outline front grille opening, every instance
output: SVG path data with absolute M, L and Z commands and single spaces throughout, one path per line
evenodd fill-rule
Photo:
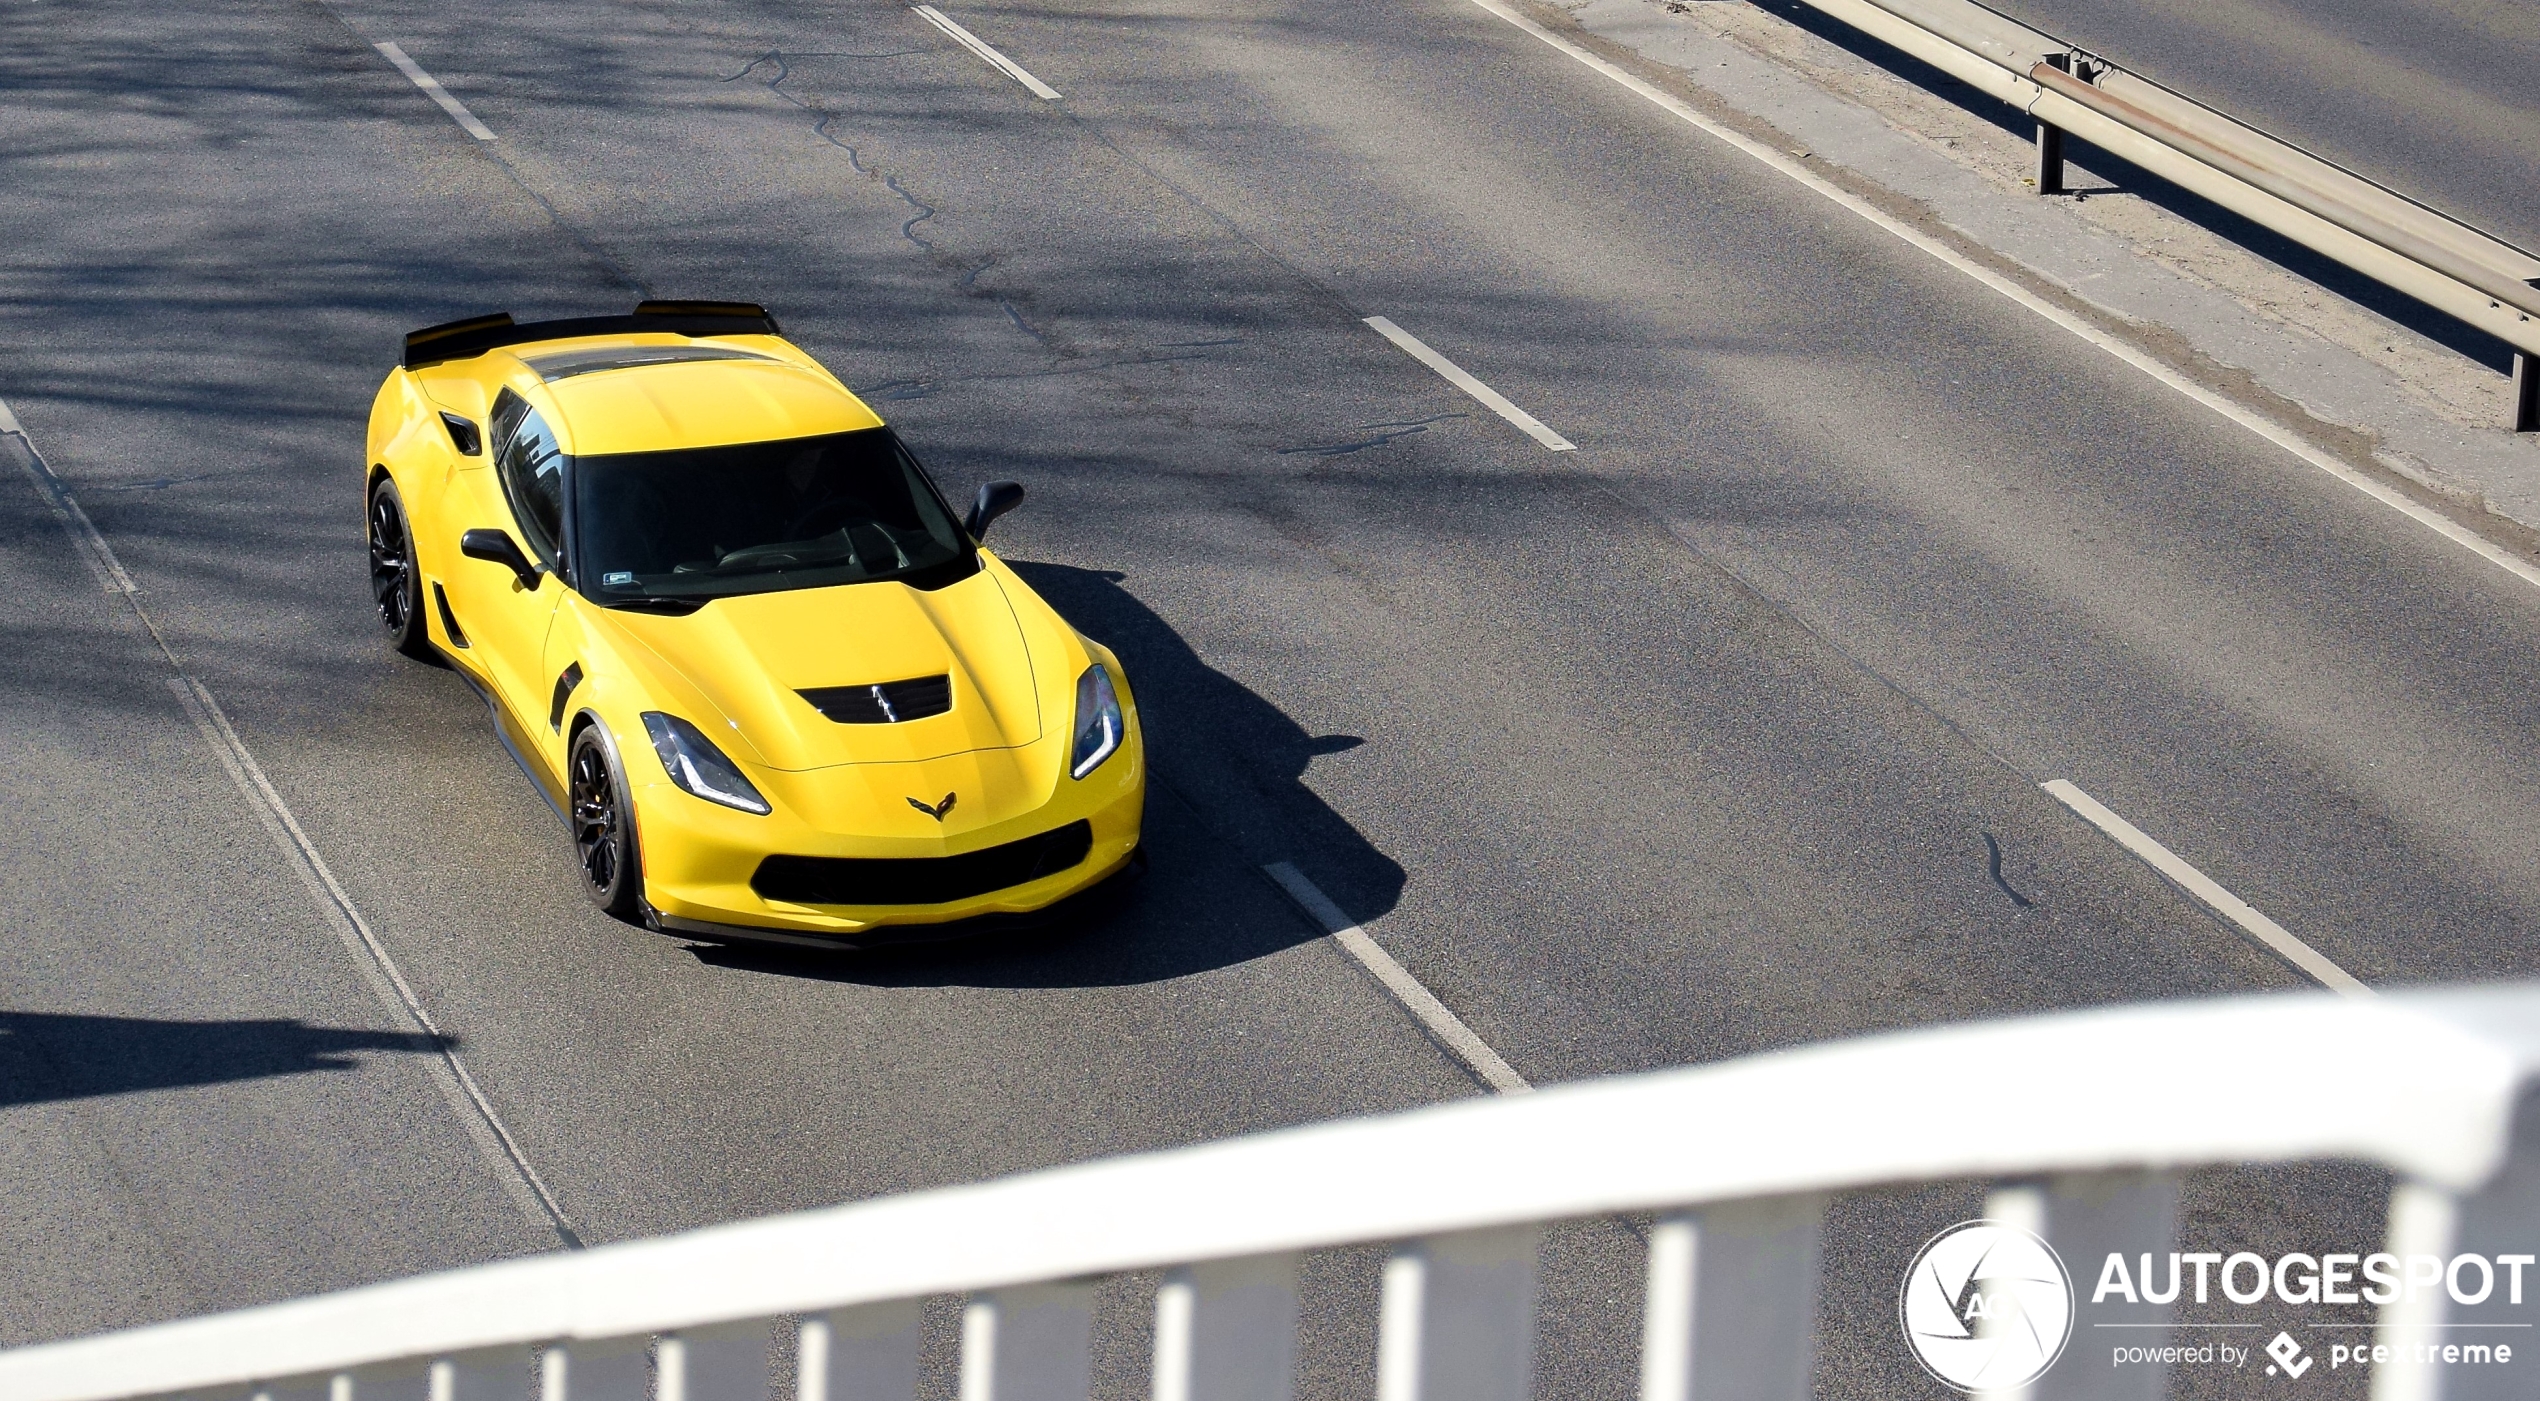
M 867 906 L 942 904 L 1006 889 L 1073 868 L 1087 859 L 1091 845 L 1090 822 L 1079 820 L 1055 830 L 972 853 L 938 858 L 828 858 L 778 855 L 764 858 L 753 877 L 752 887 L 762 898 L 796 904 Z
M 879 724 L 902 723 L 946 713 L 950 708 L 951 694 L 948 674 L 868 685 L 808 689 L 797 692 L 830 720 L 844 724 Z

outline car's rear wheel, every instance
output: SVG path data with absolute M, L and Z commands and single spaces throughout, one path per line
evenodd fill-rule
M 433 652 L 423 611 L 421 580 L 405 509 L 394 482 L 383 475 L 370 492 L 367 515 L 367 532 L 371 589 L 378 615 L 393 647 L 412 658 L 429 659 Z
M 633 815 L 617 773 L 612 747 L 597 724 L 590 724 L 576 734 L 569 753 L 568 774 L 569 813 L 575 850 L 586 893 L 598 907 L 614 917 L 633 921 L 640 917 L 642 881 Z

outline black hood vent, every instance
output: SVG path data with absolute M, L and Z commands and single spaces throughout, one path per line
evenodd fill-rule
M 950 709 L 951 694 L 948 674 L 868 685 L 805 689 L 797 693 L 832 721 L 844 724 L 878 724 L 901 723 L 943 714 Z

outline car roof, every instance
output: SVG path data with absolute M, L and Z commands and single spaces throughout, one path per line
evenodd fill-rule
M 699 339 L 658 332 L 519 344 L 423 373 L 436 380 L 457 369 L 492 390 L 508 384 L 545 409 L 564 451 L 577 456 L 596 456 L 791 439 L 880 427 L 881 418 L 800 350 L 774 336 L 754 335 Z

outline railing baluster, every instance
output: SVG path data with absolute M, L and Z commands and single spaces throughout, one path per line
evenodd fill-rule
M 1988 1204 L 1987 1215 L 2011 1220 L 2043 1237 L 2062 1260 L 2074 1290 L 2076 1312 L 2087 1307 L 2095 1324 L 2126 1325 L 2119 1340 L 2128 1346 L 2158 1347 L 2166 1342 L 2175 1302 L 2126 1302 L 2117 1290 L 2095 1304 L 2091 1301 L 2110 1255 L 2120 1256 L 2138 1297 L 2153 1288 L 2146 1274 L 2147 1261 L 2165 1269 L 2176 1240 L 2177 1178 L 2167 1173 L 2126 1172 L 2061 1176 L 2040 1187 L 2005 1188 Z M 2121 1367 L 2110 1365 L 2097 1337 L 2074 1336 L 2063 1358 L 2031 1387 L 2031 1395 L 2041 1401 L 2160 1401 L 2166 1393 L 2167 1368 L 2155 1361 Z
M 1650 1236 L 1641 1401 L 1804 1401 L 1810 1396 L 1822 1200 L 1807 1196 L 1742 1202 L 1661 1218 Z
M 797 1401 L 913 1401 L 917 1387 L 921 1313 L 918 1301 L 904 1300 L 840 1309 L 803 1320 L 797 1340 Z
M 532 1358 L 527 1347 L 511 1346 L 463 1352 L 433 1362 L 430 1401 L 526 1401 L 532 1394 Z
M 2507 1162 L 2494 1180 L 2459 1203 L 2447 1254 L 2474 1253 L 2487 1258 L 2494 1273 L 2489 1294 L 2473 1316 L 2483 1321 L 2540 1325 L 2540 1254 L 2540 1092 L 2526 1094 L 2517 1106 Z M 2428 1401 L 2500 1401 L 2530 1397 L 2529 1373 L 2540 1353 L 2540 1328 L 2528 1327 L 2460 1331 L 2481 1335 L 2442 1338 L 2446 1343 L 2512 1347 L 2516 1356 L 2510 1364 L 2444 1366 L 2436 1371 Z M 2476 1290 L 2480 1276 L 2463 1271 L 2464 1290 Z
M 1532 1378 L 1538 1231 L 1532 1225 L 1427 1238 L 1399 1247 L 1384 1270 L 1378 1358 L 1378 1401 L 1528 1401 Z
M 1177 1269 L 1169 1275 L 1158 1293 L 1153 1401 L 1292 1401 L 1297 1315 L 1294 1256 L 1284 1254 L 1205 1263 Z
M 656 1349 L 655 1401 L 767 1401 L 771 1322 L 761 1319 L 685 1330 L 663 1336 Z
M 2442 1328 L 2449 1300 L 2440 1286 L 2420 1291 L 2402 1290 L 2397 1299 L 2380 1307 L 2374 1342 L 2391 1349 L 2391 1360 L 2372 1367 L 2372 1401 L 2437 1401 L 2446 1394 L 2444 1368 L 2416 1357 L 2415 1345 L 2444 1341 Z M 2384 1248 L 2404 1263 L 2410 1255 L 2450 1256 L 2460 1235 L 2461 1202 L 2450 1194 L 2426 1184 L 2403 1182 L 2392 1192 Z
M 964 1309 L 960 1401 L 1086 1401 L 1090 1387 L 1090 1341 L 1093 1286 L 1083 1282 L 1000 1289 L 974 1297 Z
M 639 1336 L 586 1341 L 578 1340 L 549 1349 L 545 1359 L 543 1401 L 649 1401 L 650 1359 L 647 1339 Z

